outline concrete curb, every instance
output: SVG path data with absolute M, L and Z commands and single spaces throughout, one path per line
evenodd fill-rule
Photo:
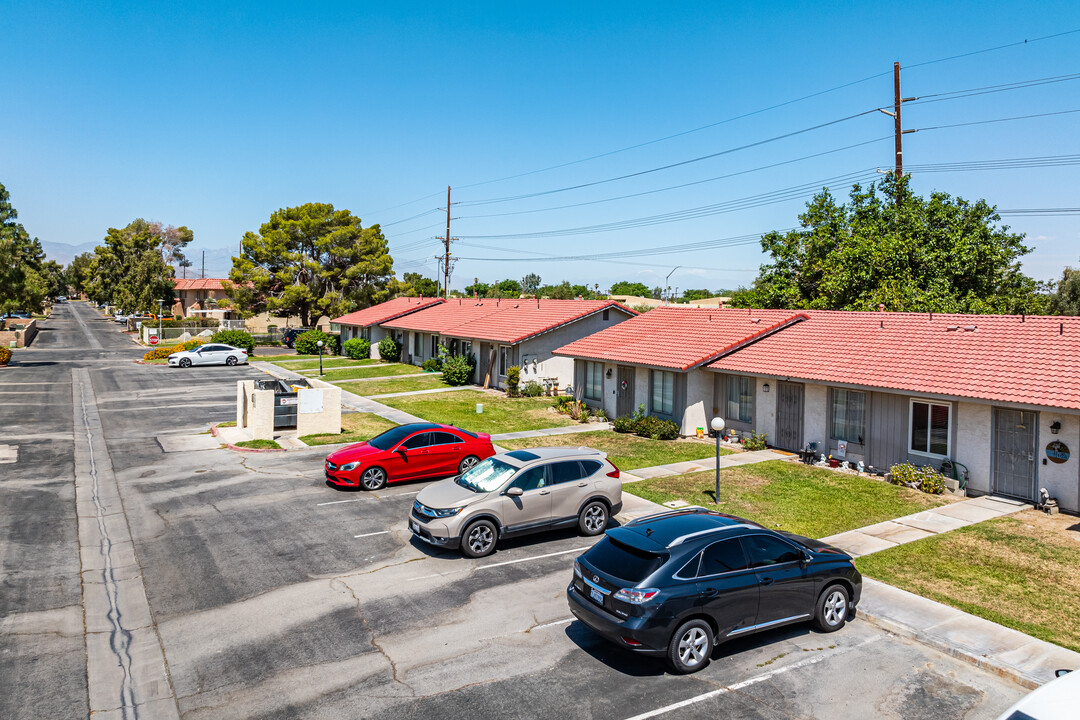
M 287 448 L 244 448 L 231 443 L 223 443 L 224 447 L 233 451 L 251 453 L 270 453 L 287 452 Z M 215 437 L 219 437 L 218 424 L 213 424 L 210 429 L 211 435 Z

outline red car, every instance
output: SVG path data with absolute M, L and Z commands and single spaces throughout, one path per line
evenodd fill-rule
M 489 434 L 476 434 L 448 425 L 425 423 L 413 423 L 393 428 L 365 442 L 350 445 L 327 456 L 325 463 L 325 473 L 328 483 L 341 487 L 361 487 L 367 490 L 379 490 L 387 484 L 428 477 L 447 477 L 462 473 L 476 465 L 479 461 L 495 454 Z

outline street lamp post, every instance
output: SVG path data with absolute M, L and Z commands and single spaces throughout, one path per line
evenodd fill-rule
M 321 378 L 323 375 L 322 350 L 324 343 L 320 340 L 316 342 L 318 350 L 319 358 L 319 366 L 320 370 L 319 374 Z
M 164 299 L 158 299 L 157 301 L 159 305 L 158 322 L 158 342 L 161 343 L 162 341 L 162 318 Z
M 720 484 L 720 465 L 721 461 L 720 448 L 720 443 L 721 433 L 725 426 L 725 421 L 720 417 L 714 417 L 711 422 L 711 428 L 715 431 L 716 435 L 716 487 L 714 499 L 715 504 L 719 504 Z

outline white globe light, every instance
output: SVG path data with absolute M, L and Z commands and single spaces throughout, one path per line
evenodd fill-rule
M 710 424 L 711 427 L 714 431 L 719 432 L 723 430 L 725 426 L 725 421 L 720 417 L 714 417 Z
M 319 340 L 321 341 L 317 341 L 317 347 L 320 347 L 320 349 L 323 345 L 323 341 Z

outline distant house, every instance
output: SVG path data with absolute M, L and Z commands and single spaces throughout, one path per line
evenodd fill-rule
M 340 328 L 342 346 L 346 340 L 357 338 L 367 339 L 371 344 L 371 358 L 378 358 L 378 343 L 390 334 L 383 328 L 382 324 L 446 301 L 440 298 L 400 297 L 332 319 L 331 326 Z M 400 332 L 393 336 L 401 342 Z
M 205 315 L 207 310 L 216 310 L 218 302 L 228 298 L 222 283 L 228 279 L 220 278 L 199 278 L 197 279 L 175 279 L 174 293 L 176 297 L 176 301 L 173 307 L 173 313 L 182 317 L 187 317 L 191 315 Z
M 398 333 L 403 343 L 402 361 L 418 365 L 437 355 L 439 346 L 444 344 L 451 354 L 474 355 L 477 361 L 474 382 L 504 388 L 506 369 L 516 365 L 521 367 L 521 383 L 536 381 L 542 384 L 565 386 L 573 382 L 573 361 L 553 354 L 555 348 L 613 326 L 636 315 L 634 311 L 613 301 L 510 299 L 480 299 L 458 298 L 380 324 L 385 331 Z

